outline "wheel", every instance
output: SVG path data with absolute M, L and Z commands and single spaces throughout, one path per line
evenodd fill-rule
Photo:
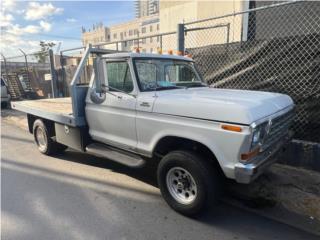
M 52 140 L 50 133 L 50 128 L 44 124 L 42 120 L 38 119 L 34 122 L 33 127 L 33 133 L 35 142 L 40 152 L 46 155 L 51 155 L 60 153 L 64 151 L 64 150 L 68 147 Z
M 195 153 L 187 151 L 175 151 L 168 154 L 160 161 L 157 172 L 158 184 L 163 197 L 170 207 L 171 207 L 176 211 L 184 215 L 191 216 L 201 213 L 205 208 L 213 205 L 216 201 L 219 195 L 218 192 L 220 181 L 218 172 L 200 156 Z

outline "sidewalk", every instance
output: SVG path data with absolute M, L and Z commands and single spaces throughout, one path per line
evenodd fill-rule
M 226 200 L 231 204 L 239 206 L 269 218 L 309 232 L 320 236 L 320 173 L 313 171 L 281 164 L 274 164 L 267 172 L 250 185 L 237 184 L 233 182 L 228 184 L 228 194 L 230 197 Z

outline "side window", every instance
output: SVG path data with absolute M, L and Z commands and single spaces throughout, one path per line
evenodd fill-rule
M 133 91 L 133 83 L 129 66 L 127 62 L 107 62 L 107 66 L 108 84 L 111 87 L 128 93 Z M 111 89 L 109 90 L 111 91 L 115 91 L 117 90 Z
M 157 68 L 155 64 L 146 62 L 137 62 L 136 65 L 137 71 L 139 78 L 140 84 L 143 91 L 146 90 L 148 90 L 156 88 L 157 74 Z

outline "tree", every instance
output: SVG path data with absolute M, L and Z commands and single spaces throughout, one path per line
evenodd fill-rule
M 41 42 L 39 44 L 41 49 L 37 54 L 36 52 L 35 56 L 38 60 L 38 63 L 45 63 L 46 61 L 47 56 L 49 55 L 48 51 L 57 44 L 54 43 L 52 42 L 39 41 Z

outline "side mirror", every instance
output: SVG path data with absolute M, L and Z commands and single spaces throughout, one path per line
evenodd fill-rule
M 105 83 L 101 80 L 104 79 L 103 62 L 102 58 L 101 57 L 97 57 L 93 59 L 93 66 L 95 75 L 96 93 L 104 93 L 104 90 L 102 86 Z

